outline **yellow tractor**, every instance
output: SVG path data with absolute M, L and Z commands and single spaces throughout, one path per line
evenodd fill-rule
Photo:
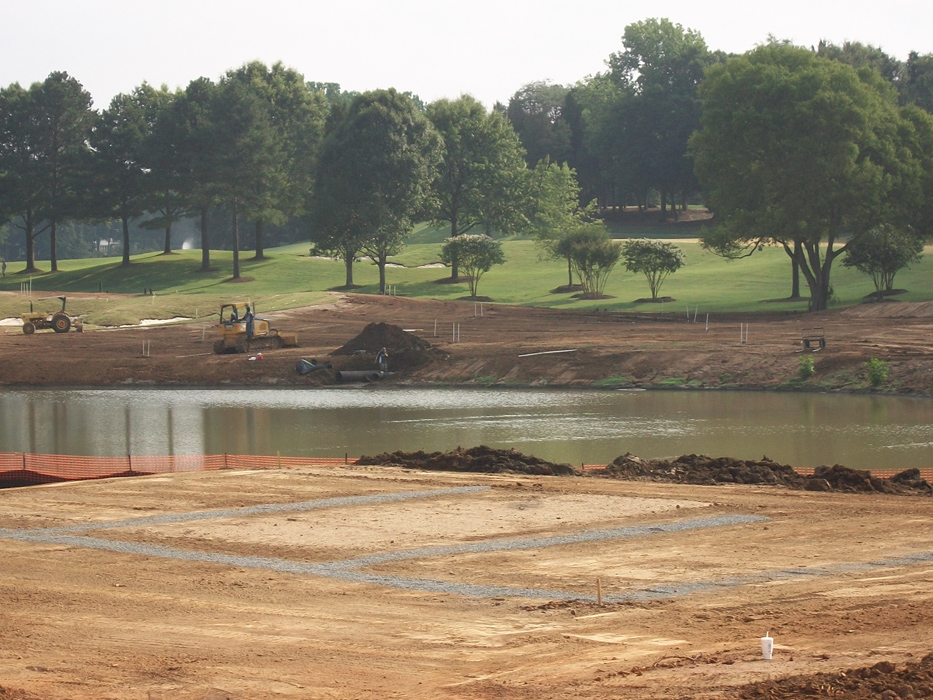
M 220 311 L 220 319 L 218 327 L 220 338 L 214 342 L 213 349 L 216 354 L 235 353 L 246 353 L 253 349 L 267 349 L 287 347 L 296 347 L 298 343 L 297 334 L 291 333 L 281 333 L 271 327 L 268 320 L 256 317 L 254 308 L 247 302 L 222 304 Z
M 30 312 L 22 315 L 23 324 L 22 329 L 24 333 L 28 335 L 33 334 L 36 330 L 51 329 L 57 333 L 66 333 L 72 328 L 77 332 L 83 332 L 83 326 L 82 322 L 68 315 L 65 310 L 66 306 L 66 296 L 46 297 L 37 300 L 42 301 L 49 299 L 58 299 L 62 302 L 61 310 L 51 313 L 35 312 L 32 300 L 30 300 Z

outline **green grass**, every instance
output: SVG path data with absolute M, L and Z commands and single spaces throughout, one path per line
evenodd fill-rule
M 212 250 L 213 271 L 200 274 L 200 251 L 190 250 L 167 256 L 152 252 L 135 256 L 127 269 L 116 258 L 59 261 L 60 272 L 32 275 L 33 298 L 52 292 L 72 293 L 87 292 L 134 296 L 104 302 L 70 299 L 68 309 L 75 314 L 89 313 L 88 322 L 107 325 L 138 322 L 139 318 L 204 317 L 225 301 L 251 299 L 261 312 L 306 305 L 323 299 L 325 291 L 342 286 L 346 278 L 342 262 L 309 257 L 309 245 L 302 243 L 268 250 L 266 261 L 249 260 L 249 252 L 241 255 L 241 276 L 249 281 L 231 282 L 232 253 Z M 686 254 L 686 266 L 666 279 L 660 293 L 675 300 L 664 304 L 638 301 L 650 295 L 644 275 L 630 273 L 618 265 L 604 289 L 608 299 L 581 300 L 551 291 L 568 282 L 565 262 L 542 259 L 532 240 L 504 240 L 506 264 L 492 268 L 480 281 L 478 293 L 500 303 L 576 309 L 695 315 L 702 324 L 707 313 L 740 312 L 806 312 L 807 300 L 789 301 L 791 264 L 783 250 L 769 247 L 744 260 L 729 262 L 703 250 L 695 240 L 676 241 Z M 392 262 L 402 266 L 387 269 L 387 281 L 400 296 L 453 300 L 469 296 L 467 284 L 438 284 L 449 276 L 449 269 L 420 267 L 438 261 L 441 252 L 439 242 L 410 243 Z M 933 299 L 933 248 L 928 247 L 922 262 L 898 274 L 894 286 L 908 291 L 893 298 L 902 301 L 927 301 Z M 868 277 L 837 263 L 831 271 L 837 306 L 857 304 L 874 289 Z M 354 265 L 355 292 L 378 294 L 378 270 L 370 260 L 362 260 Z M 30 277 L 22 274 L 23 262 L 10 262 L 0 290 L 16 292 Z M 17 295 L 0 296 L 0 318 L 19 315 L 29 309 L 27 300 Z M 414 241 L 444 235 L 442 230 L 423 225 L 413 233 Z M 142 296 L 145 289 L 153 289 L 155 298 Z M 57 304 L 48 300 L 49 311 Z

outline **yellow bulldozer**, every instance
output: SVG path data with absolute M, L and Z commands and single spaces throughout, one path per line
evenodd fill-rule
M 74 328 L 76 332 L 83 332 L 83 326 L 81 321 L 68 315 L 65 310 L 66 306 L 66 297 L 62 296 L 41 298 L 37 301 L 42 301 L 50 299 L 59 299 L 61 303 L 61 310 L 49 313 L 45 312 L 35 312 L 32 299 L 30 302 L 30 312 L 22 315 L 23 324 L 22 329 L 24 334 L 31 335 L 37 330 L 51 329 L 57 333 L 64 333 Z
M 282 333 L 271 327 L 269 321 L 255 316 L 255 308 L 248 302 L 227 303 L 221 306 L 218 327 L 220 337 L 213 343 L 213 349 L 216 354 L 235 353 L 245 353 L 255 349 L 260 350 L 287 347 L 296 347 L 298 343 L 297 334 L 291 333 Z

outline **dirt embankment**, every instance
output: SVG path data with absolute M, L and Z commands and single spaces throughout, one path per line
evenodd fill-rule
M 277 329 L 298 334 L 300 346 L 264 352 L 262 361 L 249 361 L 245 355 L 214 355 L 211 350 L 214 328 L 195 324 L 140 328 L 89 330 L 83 334 L 42 332 L 26 337 L 15 327 L 0 331 L 0 385 L 41 386 L 90 386 L 152 384 L 323 386 L 335 382 L 338 370 L 376 369 L 376 353 L 382 345 L 389 349 L 390 382 L 423 385 L 765 389 L 829 391 L 869 391 L 933 396 L 933 316 L 927 305 L 892 302 L 817 314 L 770 314 L 714 315 L 695 324 L 680 313 L 631 313 L 583 312 L 360 295 L 335 295 L 330 304 L 270 314 Z M 822 329 L 827 347 L 812 354 L 814 375 L 801 379 L 802 337 L 814 326 Z M 888 376 L 878 387 L 870 384 L 866 364 L 873 357 L 888 363 Z M 332 367 L 302 375 L 295 368 L 301 358 L 331 362 Z

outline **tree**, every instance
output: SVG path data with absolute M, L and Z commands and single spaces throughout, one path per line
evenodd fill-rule
M 144 143 L 144 159 L 147 166 L 146 186 L 148 199 L 147 209 L 154 214 L 151 218 L 141 223 L 141 228 L 164 231 L 163 254 L 172 254 L 172 225 L 188 216 L 188 202 L 184 188 L 185 183 L 183 178 L 187 159 L 184 127 L 176 121 L 176 101 L 182 98 L 182 93 L 171 93 L 163 86 L 160 90 L 145 84 L 136 90 L 140 103 L 144 106 L 148 127 L 148 133 Z
M 904 102 L 914 104 L 928 112 L 933 113 L 933 53 L 919 54 L 914 51 L 909 53 L 907 61 L 903 69 L 903 79 L 899 85 Z
M 892 293 L 894 278 L 897 272 L 919 261 L 923 247 L 922 241 L 912 232 L 899 231 L 888 225 L 883 225 L 865 233 L 847 247 L 846 254 L 842 264 L 846 267 L 853 268 L 871 277 L 875 287 L 877 299 L 881 300 L 885 292 Z
M 572 272 L 577 274 L 582 286 L 582 298 L 601 298 L 609 275 L 619 260 L 621 252 L 619 245 L 611 239 L 603 226 L 596 222 L 580 223 L 577 228 L 564 232 L 556 242 L 555 252 L 569 261 Z
M 526 154 L 527 167 L 533 167 L 544 158 L 556 163 L 566 163 L 571 157 L 570 128 L 563 116 L 565 98 L 569 90 L 566 86 L 550 84 L 546 81 L 539 81 L 524 85 L 510 99 L 505 114 L 518 135 Z
M 219 145 L 214 137 L 213 106 L 219 88 L 208 79 L 202 77 L 193 81 L 172 100 L 167 114 L 161 115 L 154 128 L 154 142 L 160 152 L 157 157 L 165 169 L 165 177 L 170 182 L 177 182 L 177 187 L 183 194 L 183 200 L 189 210 L 198 214 L 201 238 L 201 261 L 200 272 L 210 272 L 210 245 L 209 210 L 220 201 L 220 194 L 214 182 L 215 162 Z
M 376 263 L 379 269 L 381 294 L 385 291 L 385 273 L 388 257 L 397 253 L 413 226 L 413 217 L 425 207 L 440 158 L 440 140 L 431 125 L 409 97 L 390 89 L 363 93 L 355 98 L 344 121 L 328 136 L 322 148 L 317 170 L 317 184 L 311 205 L 312 239 L 316 248 L 335 254 L 343 259 L 346 267 L 346 287 L 353 286 L 352 265 L 359 251 L 365 251 Z
M 436 204 L 431 215 L 436 223 L 450 223 L 450 238 L 464 234 L 480 224 L 488 229 L 509 230 L 521 223 L 523 206 L 515 206 L 516 193 L 525 175 L 524 155 L 517 134 L 503 115 L 497 112 L 487 113 L 483 105 L 471 96 L 465 95 L 456 100 L 442 99 L 428 105 L 426 114 L 443 139 L 443 159 L 433 186 Z M 459 274 L 456 246 L 452 249 L 451 276 L 455 280 Z
M 567 260 L 568 270 L 568 290 L 573 289 L 573 263 L 569 248 L 562 245 L 566 235 L 591 226 L 602 229 L 602 224 L 597 222 L 596 203 L 592 202 L 585 207 L 581 207 L 579 201 L 580 188 L 576 180 L 575 173 L 567 164 L 557 165 L 546 158 L 537 164 L 532 175 L 532 186 L 536 210 L 532 218 L 531 229 L 538 245 L 547 257 Z
M 41 169 L 44 190 L 42 212 L 49 224 L 50 246 L 50 267 L 52 272 L 57 271 L 57 227 L 60 222 L 75 212 L 78 205 L 77 187 L 80 168 L 93 118 L 90 95 L 78 81 L 64 72 L 53 72 L 40 84 L 34 84 L 30 89 L 36 138 L 35 154 Z
M 484 234 L 462 234 L 454 238 L 450 238 L 443 244 L 441 258 L 444 263 L 451 264 L 455 260 L 459 261 L 461 267 L 468 277 L 471 298 L 477 298 L 478 284 L 484 273 L 489 271 L 493 265 L 503 264 L 505 259 L 500 242 Z
M 705 233 L 702 240 L 707 249 L 730 258 L 745 257 L 766 244 L 779 244 L 798 265 L 809 286 L 811 311 L 825 309 L 829 298 L 831 265 L 849 244 L 838 245 L 844 236 L 850 243 L 879 224 L 909 221 L 921 207 L 921 164 L 916 155 L 916 134 L 898 110 L 893 92 L 876 71 L 856 69 L 789 45 L 772 43 L 712 68 L 700 90 L 703 103 L 702 128 L 692 139 L 698 174 L 720 223 Z
M 91 132 L 89 142 L 93 152 L 91 164 L 94 183 L 92 197 L 95 201 L 92 209 L 100 216 L 117 218 L 121 221 L 123 238 L 123 266 L 130 265 L 130 245 L 129 222 L 143 214 L 147 205 L 145 186 L 146 169 L 144 147 L 151 134 L 151 127 L 143 94 L 145 88 L 139 88 L 131 95 L 122 94 L 115 96 L 107 109 L 100 114 Z
M 230 211 L 233 246 L 233 279 L 240 279 L 239 252 L 239 216 L 254 221 L 268 211 L 271 193 L 276 191 L 282 185 L 277 181 L 284 176 L 277 166 L 276 137 L 268 104 L 240 81 L 226 77 L 218 86 L 211 102 L 208 122 L 211 127 L 210 154 L 209 164 L 213 167 L 210 187 Z
M 328 108 L 325 94 L 308 86 L 300 73 L 277 62 L 270 68 L 258 61 L 254 61 L 227 73 L 226 80 L 237 81 L 268 106 L 270 125 L 274 135 L 271 142 L 274 152 L 268 177 L 255 179 L 256 192 L 252 196 L 257 205 L 253 217 L 255 228 L 255 260 L 264 259 L 263 233 L 265 224 L 282 225 L 289 219 L 303 214 L 313 182 L 314 163 L 323 135 Z
M 877 71 L 889 84 L 896 85 L 901 81 L 904 66 L 900 61 L 884 52 L 881 48 L 856 42 L 846 41 L 840 46 L 821 40 L 817 48 L 817 55 L 847 64 L 857 69 L 868 68 Z
M 0 91 L 0 217 L 4 221 L 9 221 L 24 234 L 25 272 L 36 272 L 35 259 L 35 239 L 46 229 L 42 227 L 43 181 L 41 164 L 36 155 L 37 148 L 36 121 L 32 104 L 32 94 L 16 83 Z
M 621 255 L 627 269 L 631 272 L 644 274 L 648 282 L 652 300 L 657 300 L 659 291 L 666 277 L 680 269 L 685 263 L 683 251 L 672 243 L 655 240 L 641 239 L 632 239 L 625 242 L 622 247 Z
M 628 25 L 624 31 L 623 41 L 624 51 L 609 56 L 610 77 L 620 90 L 614 118 L 604 128 L 622 128 L 621 151 L 619 158 L 623 166 L 630 162 L 628 180 L 645 180 L 660 193 L 662 217 L 666 211 L 668 195 L 680 193 L 682 206 L 686 206 L 686 196 L 695 186 L 692 163 L 687 151 L 689 135 L 699 126 L 700 107 L 697 90 L 706 69 L 715 59 L 699 33 L 665 19 L 650 19 Z

